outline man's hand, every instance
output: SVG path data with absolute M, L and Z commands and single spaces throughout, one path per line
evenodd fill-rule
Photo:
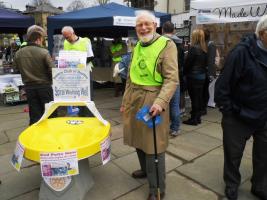
M 120 107 L 120 112 L 124 113 L 123 112 L 125 111 L 125 107 L 123 106 Z
M 153 117 L 160 114 L 163 110 L 161 106 L 157 104 L 153 104 L 151 107 L 149 112 L 150 112 Z

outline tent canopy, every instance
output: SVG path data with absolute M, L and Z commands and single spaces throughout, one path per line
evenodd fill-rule
M 0 33 L 17 33 L 21 35 L 21 34 L 26 33 L 27 28 L 32 25 L 34 24 L 34 18 L 29 16 L 26 16 L 16 12 L 5 9 L 0 9 Z
M 266 3 L 266 0 L 252 0 L 254 1 L 248 0 L 191 0 L 191 8 L 199 10 L 200 9 L 212 8 L 223 7 L 240 6 L 249 5 L 253 5 L 262 4 Z
M 137 9 L 129 7 L 124 6 L 116 3 L 109 3 L 109 4 L 92 7 L 72 12 L 70 12 L 59 15 L 48 17 L 48 46 L 51 53 L 53 46 L 53 35 L 61 32 L 62 27 L 67 26 L 71 26 L 75 29 L 75 33 L 80 36 L 99 37 L 128 37 L 128 30 L 134 30 L 134 26 L 120 25 L 114 25 L 114 17 L 119 16 L 125 17 L 131 21 L 130 18 L 135 17 L 135 12 Z M 171 19 L 171 15 L 163 13 L 155 12 L 156 17 L 160 19 L 160 26 L 165 22 Z M 120 22 L 121 18 L 117 20 Z

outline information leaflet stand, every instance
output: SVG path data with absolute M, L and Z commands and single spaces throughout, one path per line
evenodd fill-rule
M 110 124 L 102 118 L 93 101 L 90 101 L 90 69 L 86 67 L 86 54 L 83 52 L 64 52 L 59 53 L 59 68 L 53 69 L 53 79 L 54 101 L 46 104 L 45 112 L 40 120 L 26 129 L 20 134 L 14 154 L 11 161 L 12 165 L 19 171 L 23 158 L 24 157 L 30 160 L 40 163 L 41 173 L 43 180 L 40 187 L 39 200 L 82 200 L 91 187 L 93 186 L 94 182 L 90 173 L 89 162 L 87 158 L 100 152 L 103 164 L 107 163 L 110 159 Z M 61 106 L 85 106 L 90 110 L 94 117 L 65 117 L 49 118 L 54 111 Z

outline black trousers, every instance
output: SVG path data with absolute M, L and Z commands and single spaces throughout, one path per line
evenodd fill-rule
M 191 114 L 191 118 L 194 119 L 200 119 L 202 106 L 203 104 L 203 89 L 205 80 L 200 80 L 191 78 L 187 78 L 187 85 L 188 91 L 191 101 L 191 109 L 192 107 Z
M 240 165 L 246 143 L 249 138 L 253 135 L 253 154 L 252 152 L 253 160 L 253 174 L 251 180 L 253 188 L 258 191 L 262 191 L 267 193 L 267 122 L 264 127 L 260 128 L 254 128 L 248 125 L 243 120 L 236 116 L 232 114 L 223 115 L 222 122 L 223 136 L 224 158 L 224 179 L 226 186 L 231 187 L 237 187 L 240 185 L 241 177 L 239 170 Z
M 41 86 L 43 87 L 35 88 L 27 88 L 26 86 L 27 102 L 28 100 L 29 109 L 30 125 L 38 121 L 42 116 L 45 110 L 45 103 L 50 103 L 48 102 L 53 101 L 53 91 L 51 86 Z
M 146 172 L 149 185 L 149 193 L 152 194 L 156 195 L 157 193 L 157 187 L 156 170 L 155 163 L 154 154 L 147 154 L 141 150 L 140 149 L 136 149 L 136 150 L 141 168 L 142 171 Z M 166 176 L 165 171 L 165 153 L 162 153 L 158 154 L 158 165 L 159 179 L 159 183 L 160 193 L 166 192 L 165 191 L 165 180 Z

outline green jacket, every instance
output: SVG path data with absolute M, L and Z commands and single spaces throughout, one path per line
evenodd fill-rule
M 52 83 L 52 69 L 54 66 L 54 64 L 48 50 L 45 49 L 35 44 L 28 44 L 28 45 L 16 52 L 13 65 L 20 71 L 22 78 L 23 83 L 27 86 L 49 85 L 53 84 Z

